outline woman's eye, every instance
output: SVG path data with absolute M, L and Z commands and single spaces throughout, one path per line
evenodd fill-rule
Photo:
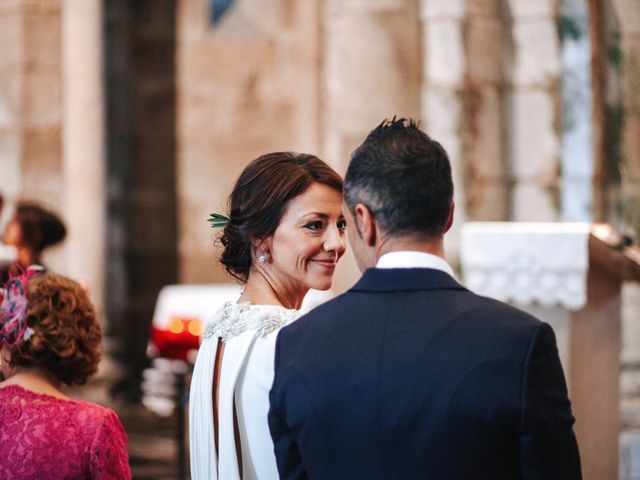
M 341 231 L 345 231 L 347 226 L 346 220 L 342 219 L 344 220 L 340 220 L 337 225 L 339 230 Z
M 304 228 L 315 231 L 317 230 L 321 230 L 323 227 L 323 222 L 321 221 L 312 221 L 314 222 L 310 222 L 305 225 Z

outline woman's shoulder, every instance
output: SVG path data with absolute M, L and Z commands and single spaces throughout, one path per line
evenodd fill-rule
M 248 302 L 238 303 L 226 302 L 209 320 L 203 334 L 203 338 L 219 337 L 226 341 L 248 331 L 252 331 L 260 336 L 265 336 L 278 330 L 297 318 L 302 314 L 299 310 L 289 309 L 275 305 L 254 305 Z
M 96 420 L 103 419 L 110 422 L 115 420 L 119 422 L 117 415 L 111 408 L 95 403 L 84 400 L 68 398 L 62 398 L 45 393 L 35 392 L 17 384 L 12 384 L 0 387 L 0 397 L 4 404 L 15 404 L 24 409 L 28 409 L 30 405 L 40 410 L 53 410 L 71 415 L 81 421 L 85 421 L 89 424 L 95 424 Z

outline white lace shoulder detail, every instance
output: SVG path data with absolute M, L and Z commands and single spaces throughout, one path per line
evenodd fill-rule
M 220 337 L 224 342 L 248 330 L 256 330 L 259 336 L 264 336 L 275 331 L 301 316 L 301 311 L 287 309 L 283 307 L 262 305 L 252 305 L 248 302 L 240 303 L 226 302 L 223 306 L 208 322 L 203 334 L 203 338 Z

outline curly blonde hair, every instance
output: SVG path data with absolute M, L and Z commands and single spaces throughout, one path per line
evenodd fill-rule
M 92 305 L 86 292 L 80 284 L 68 278 L 53 274 L 43 274 L 31 278 L 27 284 L 26 295 L 28 303 L 27 324 L 34 332 L 31 338 L 10 350 L 11 357 L 10 366 L 37 367 L 42 368 L 67 385 L 83 385 L 91 375 L 96 372 L 100 357 L 101 328 Z

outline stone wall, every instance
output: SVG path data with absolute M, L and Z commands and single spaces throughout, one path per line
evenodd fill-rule
M 267 152 L 287 150 L 319 152 L 320 125 L 319 109 L 320 95 L 318 3 L 289 0 L 241 1 L 236 3 L 215 26 L 210 25 L 206 2 L 201 0 L 184 0 L 179 2 L 177 56 L 178 115 L 177 123 L 178 153 L 177 183 L 179 206 L 179 235 L 180 281 L 188 282 L 230 281 L 219 266 L 212 246 L 215 235 L 206 222 L 209 213 L 215 209 L 225 209 L 227 198 L 240 171 L 252 159 Z
M 323 27 L 322 55 L 321 116 L 322 155 L 341 174 L 345 173 L 351 153 L 364 139 L 371 130 L 385 119 L 394 116 L 420 119 L 420 88 L 421 70 L 420 27 L 417 0 L 325 0 L 321 20 Z M 336 271 L 333 290 L 340 293 L 357 281 L 359 273 L 352 255 L 348 252 L 341 261 Z
M 625 204 L 625 221 L 638 238 L 640 238 L 640 97 L 638 93 L 640 86 L 640 0 L 611 0 L 619 22 L 621 63 L 620 67 L 622 101 L 623 105 L 621 150 L 624 164 L 622 174 L 622 194 Z
M 39 201 L 60 213 L 64 195 L 63 180 L 59 174 L 62 169 L 62 111 L 63 107 L 62 86 L 61 5 L 59 0 L 35 1 L 22 0 L 2 2 L 0 8 L 0 190 L 10 208 L 16 200 L 25 198 Z M 53 268 L 62 266 L 62 251 L 59 247 L 45 258 Z
M 454 227 L 446 239 L 451 261 L 457 260 L 459 229 L 466 220 L 552 221 L 557 219 L 559 211 L 560 109 L 559 85 L 561 70 L 556 22 L 557 1 L 551 0 L 533 2 L 518 0 L 504 2 L 493 0 L 421 0 L 421 8 L 424 66 L 422 77 L 422 117 L 428 132 L 442 143 L 449 153 L 454 173 L 456 212 Z

